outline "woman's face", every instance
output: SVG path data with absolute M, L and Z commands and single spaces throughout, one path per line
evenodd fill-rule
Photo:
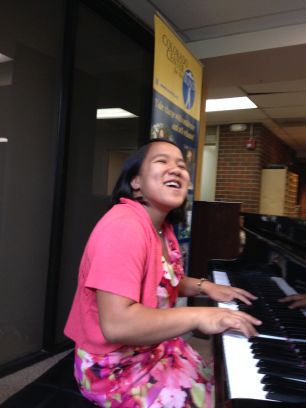
M 131 185 L 133 189 L 139 189 L 141 194 L 149 207 L 153 207 L 167 213 L 171 210 L 180 207 L 186 198 L 190 178 L 181 151 L 174 145 L 162 141 L 152 143 L 142 164 L 139 175 L 132 180 Z

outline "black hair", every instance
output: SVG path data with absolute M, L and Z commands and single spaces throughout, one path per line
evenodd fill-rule
M 112 192 L 111 201 L 111 206 L 119 203 L 121 198 L 128 198 L 135 201 L 138 201 L 142 204 L 146 204 L 145 200 L 141 197 L 134 198 L 134 191 L 131 185 L 131 181 L 139 174 L 142 165 L 147 155 L 149 149 L 153 142 L 162 142 L 169 143 L 175 146 L 180 150 L 181 150 L 177 144 L 170 140 L 162 138 L 156 138 L 151 140 L 140 148 L 140 149 L 129 157 L 124 163 L 119 177 Z M 185 207 L 187 200 L 186 198 L 180 207 L 179 207 L 170 211 L 167 215 L 166 220 L 171 224 L 186 223 L 186 218 Z

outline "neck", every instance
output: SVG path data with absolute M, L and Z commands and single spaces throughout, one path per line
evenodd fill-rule
M 166 218 L 167 214 L 151 207 L 145 206 L 144 207 L 147 211 L 152 221 L 154 227 L 158 233 L 162 230 L 162 226 Z

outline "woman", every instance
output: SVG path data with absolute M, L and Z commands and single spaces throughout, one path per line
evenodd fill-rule
M 81 391 L 85 397 L 102 407 L 176 407 L 210 407 L 212 382 L 207 374 L 208 368 L 198 354 L 179 336 L 195 329 L 207 334 L 219 333 L 229 329 L 239 330 L 247 336 L 256 335 L 254 325 L 261 324 L 258 320 L 242 312 L 210 307 L 174 307 L 177 296 L 193 296 L 205 293 L 215 300 L 229 301 L 235 298 L 249 304 L 255 297 L 242 289 L 216 285 L 206 280 L 184 277 L 179 248 L 171 224 L 181 221 L 189 182 L 189 175 L 180 149 L 170 141 L 155 139 L 143 147 L 127 161 L 113 192 L 112 207 L 96 225 L 85 248 L 80 267 L 78 287 L 65 330 L 65 334 L 76 342 L 75 375 Z

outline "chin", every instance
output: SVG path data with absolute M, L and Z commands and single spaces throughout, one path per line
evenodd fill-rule
M 183 200 L 173 200 L 170 205 L 170 202 L 169 204 L 169 208 L 171 205 L 171 207 L 169 211 L 180 207 L 184 202 L 184 198 Z

